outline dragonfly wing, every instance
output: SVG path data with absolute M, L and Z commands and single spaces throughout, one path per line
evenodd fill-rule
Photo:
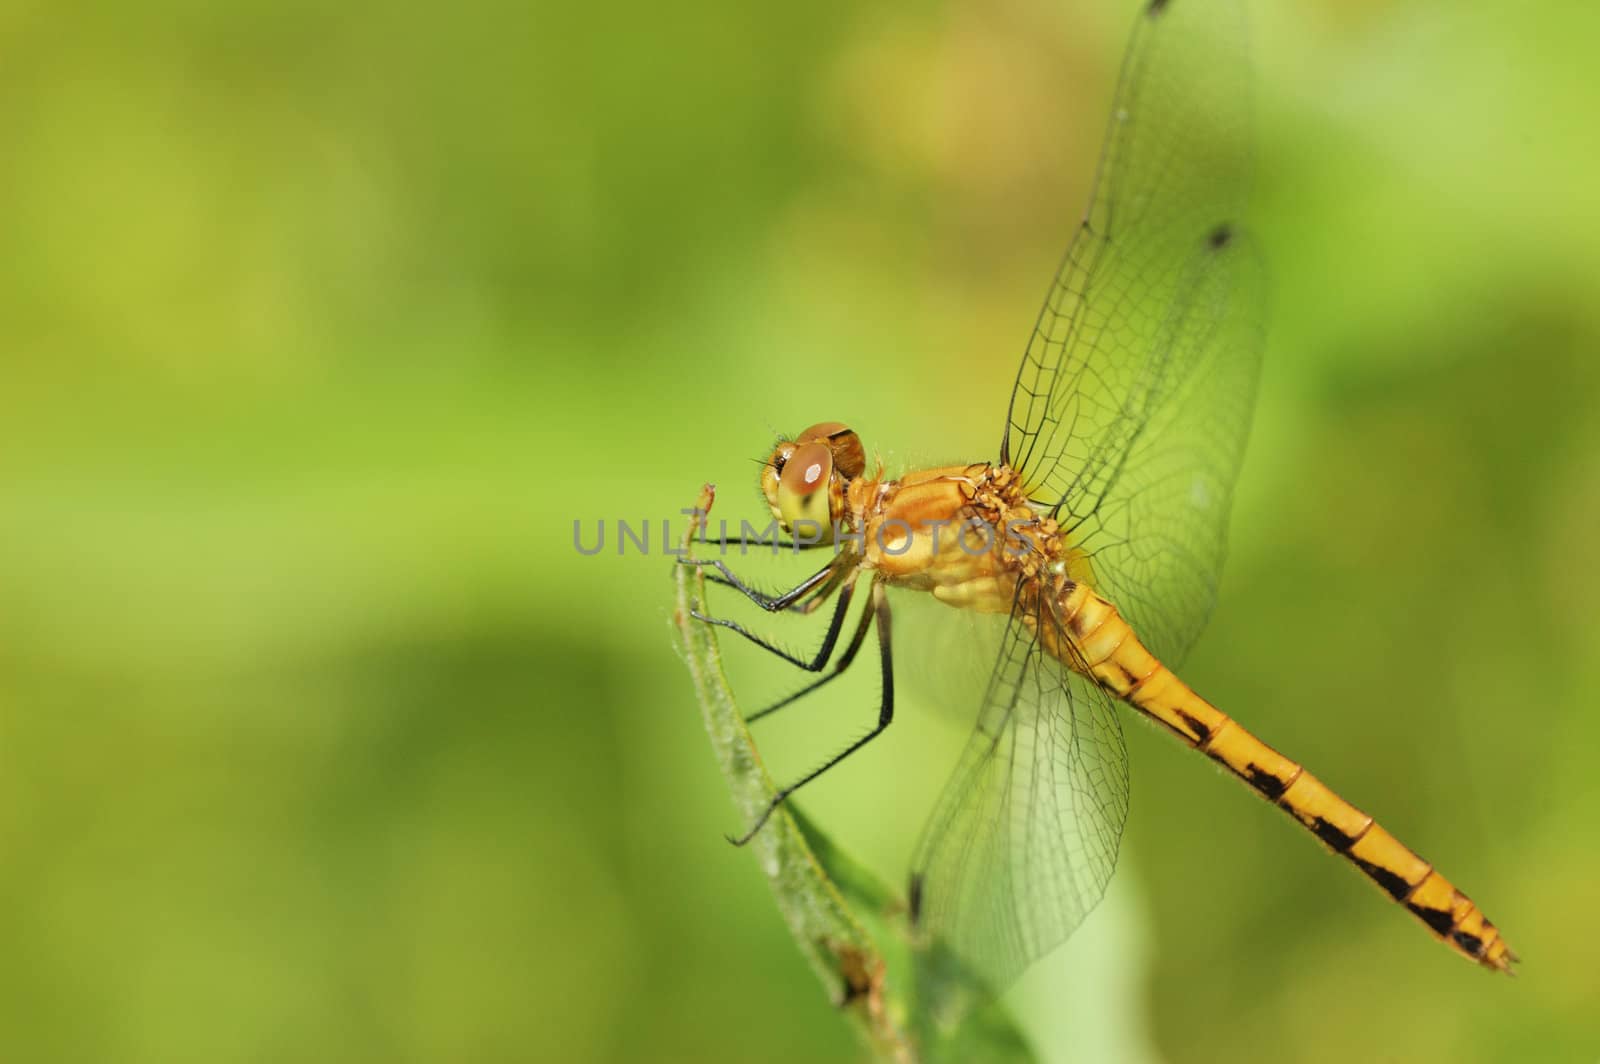
M 1178 665 L 1209 618 L 1225 553 L 1228 516 L 1254 403 L 1261 348 L 1262 276 L 1258 256 L 1246 233 L 1233 231 L 1226 247 L 1202 249 L 1192 258 L 1188 297 L 1180 302 L 1169 325 L 1168 352 L 1175 368 L 1115 459 L 1064 506 L 1061 519 L 1071 538 L 1088 553 L 1094 586 L 1119 607 L 1149 649 L 1170 665 Z
M 1037 625 L 1058 625 L 1052 604 L 1042 603 L 1029 615 L 1021 605 L 1012 613 L 973 734 L 925 830 L 913 861 L 910 893 L 914 925 L 947 946 L 997 993 L 1032 961 L 1067 938 L 1104 894 L 1115 864 L 1128 806 L 1127 756 L 1117 708 L 1109 697 L 1044 652 L 1036 635 Z
M 1228 510 L 1253 406 L 1262 342 L 1263 297 L 1259 259 L 1241 224 L 1248 173 L 1248 87 L 1243 57 L 1244 19 L 1238 2 L 1169 0 L 1147 4 L 1124 64 L 1090 209 L 1069 248 L 1028 345 L 1015 386 L 1001 453 L 1020 473 L 1034 498 L 1050 508 L 1090 557 L 1095 585 L 1122 609 L 1153 651 L 1175 663 L 1193 642 L 1209 613 L 1221 564 Z
M 902 692 L 916 699 L 920 706 L 944 717 L 947 722 L 965 729 L 972 727 L 975 709 L 982 704 L 989 680 L 988 668 L 996 659 L 1009 623 L 1008 615 L 953 608 L 924 591 L 891 588 L 889 592 L 893 615 L 897 695 Z

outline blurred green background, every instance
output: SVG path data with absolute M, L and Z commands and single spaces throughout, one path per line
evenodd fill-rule
M 724 515 L 760 515 L 751 460 L 780 432 L 840 417 L 892 461 L 992 457 L 1016 357 L 1082 201 L 1133 4 L 1064 0 L 857 5 L 573 5 L 57 4 L 12 0 L 0 12 L 0 993 L 0 1056 L 7 1060 L 824 1060 L 861 1053 L 788 941 L 755 862 L 721 840 L 736 825 L 668 626 L 671 589 L 657 529 L 711 479 Z M 1220 606 L 1187 671 L 1196 687 L 1381 818 L 1480 901 L 1526 961 L 1515 982 L 1472 970 L 1263 804 L 1152 729 L 1131 725 L 1132 819 L 1113 896 L 1079 936 L 1024 979 L 1011 1000 L 1042 1054 L 1053 1060 L 1577 1060 L 1600 1058 L 1600 785 L 1600 561 L 1600 225 L 1596 8 L 1559 2 L 1320 0 L 1257 6 L 1258 221 L 1276 284 L 1273 330 Z M 807 795 L 806 809 L 892 881 L 959 734 L 910 699 L 890 736 Z M 783 772 L 866 721 L 863 691 L 761 737 Z M 652 555 L 574 552 L 573 520 L 653 519 Z M 755 693 L 785 680 L 744 656 L 735 678 Z

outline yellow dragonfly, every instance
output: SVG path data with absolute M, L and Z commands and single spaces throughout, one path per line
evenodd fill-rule
M 875 626 L 883 679 L 877 725 L 818 769 L 782 789 L 738 843 L 750 840 L 785 798 L 880 735 L 894 719 L 891 588 L 925 592 L 950 607 L 1004 617 L 1004 634 L 970 739 L 916 849 L 906 894 L 916 930 L 945 944 L 997 989 L 1072 933 L 1102 896 L 1113 872 L 1128 807 L 1127 759 L 1117 703 L 1140 713 L 1235 775 L 1363 873 L 1454 951 L 1487 968 L 1509 972 L 1516 956 L 1471 899 L 1366 814 L 1199 695 L 1172 671 L 1197 636 L 1213 604 L 1232 494 L 1253 408 L 1263 337 L 1263 287 L 1258 255 L 1240 221 L 1247 168 L 1243 14 L 1232 0 L 1147 0 L 1125 58 L 1091 200 L 1052 285 L 1017 374 L 997 461 L 922 469 L 893 479 L 868 464 L 859 436 L 841 423 L 819 423 L 775 445 L 760 474 L 765 499 L 795 545 L 831 551 L 829 563 L 787 592 L 770 596 L 752 588 L 719 559 L 686 559 L 770 611 L 835 609 L 818 653 L 802 659 L 733 621 L 696 613 L 821 676 L 751 722 L 817 690 L 850 666 Z M 836 660 L 847 611 L 864 578 L 867 604 Z

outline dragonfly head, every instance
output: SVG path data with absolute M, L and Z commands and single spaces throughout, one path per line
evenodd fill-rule
M 779 441 L 764 465 L 762 472 L 762 490 L 774 515 L 785 530 L 796 531 L 797 524 L 820 531 L 824 542 L 830 540 L 834 523 L 843 519 L 847 511 L 846 493 L 849 482 L 865 470 L 865 455 L 858 435 L 842 423 L 827 422 L 814 425 L 799 433 L 794 440 Z

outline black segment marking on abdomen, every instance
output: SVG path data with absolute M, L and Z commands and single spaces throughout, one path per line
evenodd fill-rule
M 1203 723 L 1180 708 L 1175 707 L 1173 711 L 1178 718 L 1188 727 L 1201 744 L 1205 742 L 1211 737 L 1211 730 Z
M 1101 684 L 1109 689 L 1120 697 L 1127 695 L 1135 685 L 1135 679 L 1130 671 L 1124 666 L 1113 659 L 1100 665 L 1097 670 L 1115 670 L 1114 673 L 1100 677 Z
M 1365 832 L 1355 835 L 1348 834 L 1321 816 L 1314 816 L 1308 826 L 1316 836 L 1338 853 L 1347 853 Z
M 1417 916 L 1438 934 L 1442 937 L 1449 934 L 1454 925 L 1452 913 L 1448 910 L 1436 909 L 1409 903 L 1406 907 Z
M 1287 781 L 1259 767 L 1252 762 L 1245 765 L 1245 777 L 1249 784 L 1270 800 L 1275 801 L 1284 793 L 1288 785 Z
M 1396 900 L 1403 901 L 1411 892 L 1413 886 L 1391 870 L 1383 866 L 1364 861 L 1357 857 L 1351 857 L 1356 865 Z

